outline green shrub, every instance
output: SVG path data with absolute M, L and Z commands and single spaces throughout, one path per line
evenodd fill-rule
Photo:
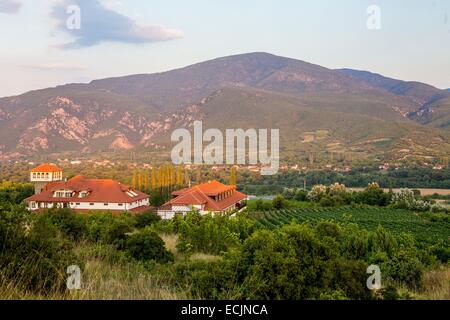
M 220 300 L 232 300 L 243 299 L 244 297 L 242 288 L 243 284 L 238 283 L 237 271 L 231 267 L 225 261 L 205 261 L 197 260 L 195 261 L 189 261 L 178 264 L 175 269 L 175 276 L 178 283 L 188 287 L 192 296 L 199 299 Z
M 308 191 L 304 189 L 297 189 L 299 188 L 290 189 L 286 188 L 283 192 L 282 194 L 284 198 L 288 200 L 305 201 L 307 200 Z
M 287 207 L 287 202 L 285 198 L 281 195 L 277 195 L 272 201 L 272 204 L 273 208 L 279 210 L 279 209 L 283 209 Z
M 218 254 L 229 249 L 237 246 L 250 235 L 254 228 L 254 222 L 248 219 L 243 215 L 239 215 L 235 218 L 231 218 L 226 215 L 217 215 L 213 217 L 211 214 L 201 216 L 199 213 L 193 212 L 188 214 L 185 218 L 178 220 L 179 243 L 177 247 L 181 252 L 202 252 L 212 254 Z
M 0 184 L 0 203 L 5 204 L 9 203 L 10 204 L 19 204 L 25 199 L 33 195 L 34 193 L 34 186 L 29 183 L 22 183 L 7 181 L 2 181 Z
M 143 230 L 139 232 L 134 234 L 127 237 L 124 248 L 134 259 L 141 261 L 147 261 L 151 260 L 162 263 L 173 261 L 174 258 L 172 253 L 166 250 L 164 242 L 155 232 L 148 230 Z
M 72 252 L 72 247 L 69 243 L 57 237 L 58 229 L 54 226 L 46 219 L 36 219 L 30 224 L 23 220 L 10 219 L 5 212 L 0 212 L 0 241 L 1 245 L 0 256 L 0 279 L 21 290 L 41 294 L 46 294 L 52 292 L 63 291 L 65 287 L 67 277 L 66 270 L 69 265 L 82 265 Z
M 161 219 L 155 210 L 148 210 L 141 214 L 136 215 L 134 218 L 135 222 L 135 226 L 140 229 L 144 228 L 148 226 L 156 223 L 160 221 Z
M 358 203 L 376 206 L 386 206 L 390 203 L 391 199 L 391 195 L 389 193 L 385 193 L 383 189 L 379 188 L 368 188 L 363 191 L 364 192 L 359 192 L 354 195 L 354 201 Z
M 343 199 L 339 196 L 334 196 L 327 194 L 326 194 L 320 199 L 319 204 L 324 207 L 334 207 L 343 205 L 344 203 Z
M 366 264 L 362 261 L 343 260 L 340 256 L 337 239 L 333 240 L 330 236 L 339 237 L 339 228 L 334 226 L 330 223 L 313 230 L 309 225 L 292 224 L 281 228 L 273 232 L 265 230 L 256 232 L 244 243 L 241 260 L 236 263 L 240 264 L 234 267 L 244 274 L 245 292 L 245 297 L 249 299 L 316 299 L 323 298 L 322 293 L 327 292 L 340 292 L 341 298 L 362 299 L 370 298 L 371 292 L 365 288 L 366 272 Z
M 133 223 L 132 219 L 128 215 L 114 216 L 110 213 L 97 213 L 86 216 L 86 220 L 88 232 L 88 239 L 93 242 L 97 242 L 107 244 L 113 244 L 120 248 L 123 244 L 127 234 L 131 232 Z
M 87 237 L 87 228 L 85 219 L 80 215 L 69 209 L 53 209 L 44 212 L 36 216 L 36 219 L 42 219 L 46 220 L 58 229 L 64 236 L 72 241 L 80 241 L 86 237 Z
M 267 211 L 273 209 L 273 205 L 271 201 L 265 201 L 261 199 L 259 199 L 255 201 L 255 210 L 258 211 Z

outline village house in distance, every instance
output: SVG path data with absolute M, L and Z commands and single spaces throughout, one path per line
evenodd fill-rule
M 191 188 L 183 189 L 172 193 L 173 198 L 162 206 L 158 211 L 158 215 L 163 219 L 170 219 L 174 218 L 176 214 L 180 214 L 185 215 L 192 211 L 197 211 L 201 214 L 213 213 L 214 214 L 231 212 L 243 208 L 246 204 L 247 196 L 237 190 L 235 186 L 228 186 L 216 181 L 210 181 L 210 182 L 198 185 Z
M 107 179 L 89 179 L 79 175 L 72 178 L 66 181 L 63 180 L 63 173 L 61 169 L 55 165 L 46 163 L 35 168 L 30 172 L 30 180 L 35 186 L 35 194 L 26 200 L 29 210 L 33 211 L 50 208 L 69 208 L 79 212 L 86 212 L 98 210 L 116 213 L 128 212 L 137 213 L 150 209 L 150 199 L 149 195 L 133 189 L 116 181 Z

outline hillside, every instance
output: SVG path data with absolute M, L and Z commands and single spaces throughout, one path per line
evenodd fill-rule
M 386 91 L 398 96 L 402 96 L 409 100 L 417 109 L 433 103 L 449 96 L 446 92 L 424 83 L 409 81 L 404 81 L 390 78 L 374 73 L 349 69 L 342 69 L 338 71 L 351 77 L 365 81 L 368 84 L 372 86 Z
M 437 126 L 412 115 L 423 110 L 441 110 L 445 114 L 447 93 L 425 84 L 396 80 L 366 72 L 350 70 L 333 70 L 305 62 L 264 53 L 252 53 L 221 58 L 162 73 L 134 75 L 93 81 L 89 84 L 73 84 L 29 92 L 19 96 L 0 99 L 0 158 L 5 159 L 42 154 L 57 154 L 63 152 L 78 152 L 124 151 L 134 149 L 150 151 L 168 150 L 171 131 L 179 127 L 188 126 L 195 120 L 204 119 L 206 126 L 224 128 L 281 128 L 286 158 L 295 159 L 301 154 L 331 150 L 356 153 L 355 158 L 365 157 L 404 160 L 410 157 L 439 156 L 448 152 L 449 132 L 431 127 L 448 128 L 443 119 Z
M 411 114 L 410 117 L 414 119 L 423 124 L 434 127 L 439 128 L 450 129 L 450 98 L 446 98 L 435 102 L 420 110 Z
M 315 153 L 317 157 L 342 156 L 353 160 L 376 159 L 386 161 L 400 159 L 406 161 L 417 159 L 427 160 L 431 156 L 441 157 L 450 151 L 450 132 L 425 127 L 402 117 L 389 107 L 383 99 L 363 99 L 350 95 L 331 93 L 326 94 L 310 93 L 300 97 L 249 88 L 226 88 L 219 91 L 194 108 L 189 115 L 189 119 L 202 119 L 205 128 L 218 128 L 224 130 L 232 123 L 234 128 L 280 128 L 282 159 L 294 161 L 300 159 L 307 161 L 310 153 Z M 166 146 L 170 141 L 170 135 L 163 135 L 157 142 Z M 188 127 L 193 123 L 185 122 L 175 122 L 175 127 Z
M 146 75 L 146 74 L 93 81 L 89 86 L 97 89 L 137 97 L 147 103 L 164 111 L 170 111 L 182 108 L 199 101 L 203 98 L 224 87 L 240 87 L 245 86 L 277 91 L 299 93 L 307 91 L 362 92 L 373 92 L 372 88 L 361 81 L 339 74 L 326 68 L 301 61 L 272 55 L 264 53 L 252 53 L 215 59 L 180 69 L 162 73 Z

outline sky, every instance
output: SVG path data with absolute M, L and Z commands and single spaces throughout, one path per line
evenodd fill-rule
M 20 94 L 27 91 L 69 83 L 88 82 L 95 79 L 141 73 L 162 72 L 219 57 L 250 52 L 265 52 L 306 61 L 330 68 L 350 68 L 375 72 L 398 79 L 425 82 L 440 88 L 450 88 L 450 0 L 205 0 L 0 0 L 0 97 Z

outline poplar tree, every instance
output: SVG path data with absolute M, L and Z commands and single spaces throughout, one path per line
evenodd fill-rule
M 174 167 L 171 163 L 169 166 L 170 183 L 171 188 L 172 187 L 176 185 L 177 183 L 176 176 L 176 172 Z
M 233 166 L 231 169 L 230 174 L 230 185 L 235 186 L 237 185 L 237 176 L 236 167 Z
M 184 182 L 183 179 L 184 181 L 183 173 L 183 169 L 180 165 L 177 169 L 176 184 L 176 185 L 180 187 L 183 186 Z
M 145 174 L 144 179 L 144 188 L 145 192 L 148 192 L 150 188 L 149 173 L 147 169 L 144 174 Z
M 143 189 L 144 183 L 144 179 L 143 175 L 141 171 L 139 171 L 138 176 L 138 184 L 139 186 L 138 188 L 141 192 Z
M 135 170 L 133 175 L 132 182 L 132 188 L 136 190 L 138 189 L 138 180 L 137 173 Z
M 191 177 L 188 171 L 188 170 L 185 169 L 184 174 L 185 177 L 184 178 L 185 183 L 190 186 L 191 184 Z
M 152 167 L 152 177 L 151 186 L 152 190 L 156 190 L 158 186 L 157 174 L 157 170 L 156 167 Z

